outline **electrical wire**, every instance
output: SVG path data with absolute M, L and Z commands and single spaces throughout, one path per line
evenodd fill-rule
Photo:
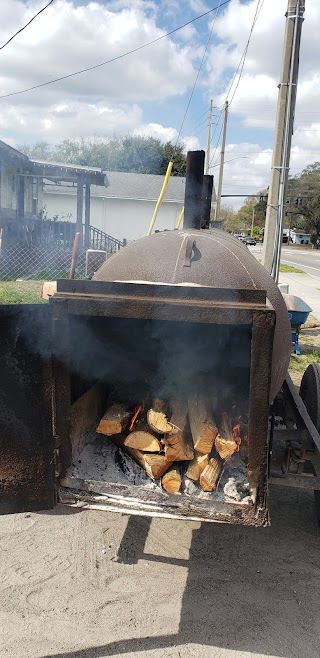
M 119 60 L 137 52 L 175 33 L 203 17 L 208 15 L 223 6 L 229 3 L 232 0 L 224 0 L 224 2 L 220 1 L 219 6 L 213 8 L 194 18 L 180 26 L 147 43 L 100 63 L 63 76 L 58 77 L 58 78 L 41 83 L 25 89 L 2 95 L 0 97 L 2 99 L 18 95 L 56 83 L 96 69 Z
M 258 0 L 253 20 L 246 45 L 243 53 L 241 57 L 236 71 L 232 79 L 231 84 L 227 93 L 225 101 L 227 101 L 231 92 L 232 88 L 237 77 L 238 76 L 237 82 L 231 99 L 229 102 L 229 109 L 239 85 L 243 71 L 245 62 L 251 39 L 254 28 L 259 16 L 264 0 Z M 210 162 L 210 168 L 212 168 L 212 164 L 217 151 L 220 139 L 222 134 L 223 126 L 222 126 L 216 147 L 213 155 Z M 220 113 L 219 122 L 223 112 L 223 108 Z
M 1 46 L 0 45 L 0 50 L 4 49 L 14 38 L 27 28 L 30 24 L 54 2 L 54 0 L 51 0 L 40 10 L 21 28 L 15 33 Z
M 248 51 L 252 35 L 254 28 L 259 16 L 262 7 L 264 3 L 264 0 L 258 0 L 257 6 L 252 25 L 250 31 L 248 39 L 243 55 L 241 59 L 237 70 L 236 75 L 239 73 L 235 89 L 234 89 L 232 97 L 229 103 L 229 109 L 239 86 L 243 71 Z M 232 88 L 234 81 L 234 79 L 229 90 L 226 101 L 228 100 L 228 96 Z M 241 62 L 242 59 L 242 64 Z
M 196 75 L 195 79 L 185 111 L 180 128 L 176 141 L 174 149 L 174 154 L 176 150 L 180 139 L 180 138 L 184 125 L 191 102 L 194 94 L 199 77 L 205 58 L 210 42 L 215 24 L 218 16 L 219 10 L 222 6 L 227 4 L 230 0 L 223 2 L 219 0 L 219 5 L 215 9 L 217 12 L 212 23 L 211 29 L 209 33 L 204 52 Z

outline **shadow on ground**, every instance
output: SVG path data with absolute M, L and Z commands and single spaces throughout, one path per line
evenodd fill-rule
M 146 518 L 130 516 L 118 552 L 118 561 L 128 566 L 128 580 L 133 566 L 140 560 L 163 562 L 188 567 L 188 575 L 182 602 L 179 630 L 176 634 L 126 639 L 77 651 L 47 655 L 42 658 L 97 658 L 174 647 L 182 647 L 191 643 L 201 645 L 204 658 L 206 654 L 206 647 L 214 647 L 284 658 L 320 658 L 320 569 L 319 532 L 316 522 L 311 494 L 293 490 L 283 490 L 276 486 L 273 490 L 272 527 L 265 529 L 259 529 L 202 523 L 200 528 L 193 531 L 189 560 L 165 558 L 145 553 L 144 549 L 152 521 Z

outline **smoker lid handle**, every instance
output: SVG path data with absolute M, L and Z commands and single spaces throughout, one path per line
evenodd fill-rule
M 188 237 L 186 244 L 186 248 L 185 259 L 184 267 L 191 267 L 191 263 L 192 259 L 193 251 L 196 245 L 196 241 L 191 237 Z

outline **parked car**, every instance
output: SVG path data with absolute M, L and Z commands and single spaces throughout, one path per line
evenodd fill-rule
M 249 237 L 245 238 L 244 237 L 243 241 L 248 247 L 248 245 L 252 246 L 256 246 L 256 242 L 255 238 Z

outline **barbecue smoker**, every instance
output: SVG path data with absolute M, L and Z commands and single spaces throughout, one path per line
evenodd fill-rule
M 58 287 L 48 306 L 1 306 L 0 370 L 1 374 L 0 439 L 1 478 L 0 513 L 48 509 L 59 501 L 66 504 L 139 514 L 263 526 L 268 525 L 268 480 L 273 436 L 280 435 L 271 468 L 272 481 L 318 489 L 317 465 L 314 447 L 319 435 L 289 379 L 284 384 L 291 348 L 291 331 L 285 303 L 274 281 L 239 241 L 220 230 L 185 229 L 165 232 L 138 240 L 110 258 L 90 281 L 58 280 Z M 289 476 L 283 479 L 284 458 Z

